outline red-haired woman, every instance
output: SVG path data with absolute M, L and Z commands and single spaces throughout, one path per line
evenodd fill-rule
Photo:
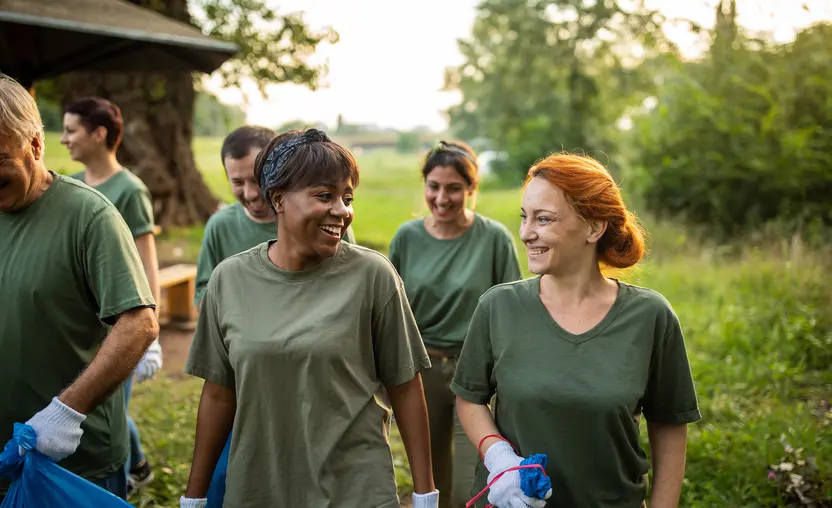
M 700 414 L 680 324 L 668 301 L 659 293 L 604 276 L 602 267 L 628 268 L 640 261 L 644 252 L 643 233 L 623 202 L 618 188 L 606 169 L 592 158 L 560 153 L 541 160 L 528 171 L 521 208 L 521 238 L 526 247 L 530 270 L 537 277 L 494 287 L 482 297 L 473 315 L 452 385 L 461 424 L 483 457 L 476 470 L 475 491 L 494 481 L 487 498 L 499 508 L 572 506 L 599 507 L 642 507 L 646 496 L 648 463 L 645 451 L 639 446 L 639 421 L 642 413 L 646 419 L 654 473 L 651 508 L 677 507 L 684 474 L 687 424 L 699 420 Z M 545 470 L 552 480 L 552 495 L 545 501 L 527 497 L 520 491 L 519 470 L 499 473 L 518 465 L 525 456 L 544 452 L 549 460 Z M 486 404 L 497 394 L 494 417 Z

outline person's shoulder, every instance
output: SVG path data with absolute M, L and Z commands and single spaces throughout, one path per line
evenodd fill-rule
M 424 218 L 415 218 L 405 222 L 400 225 L 395 233 L 393 238 L 400 239 L 405 239 L 413 236 L 419 234 L 424 231 Z
M 624 282 L 618 281 L 618 284 L 626 290 L 629 294 L 629 298 L 640 303 L 659 309 L 673 309 L 668 299 L 663 295 L 657 291 L 652 289 Z
M 233 223 L 237 218 L 241 207 L 240 203 L 236 201 L 220 208 L 211 215 L 206 223 L 205 229 L 206 233 L 210 230 L 212 231 L 226 227 Z
M 85 170 L 84 170 L 77 172 L 67 176 L 70 178 L 81 181 L 83 182 L 85 177 Z
M 56 194 L 63 196 L 71 196 L 70 203 L 74 204 L 76 209 L 91 210 L 95 213 L 106 208 L 115 208 L 111 201 L 99 191 L 87 185 L 80 180 L 67 176 L 55 174 L 53 185 L 56 185 Z
M 242 270 L 247 270 L 259 262 L 259 251 L 262 247 L 262 243 L 251 248 L 229 256 L 219 262 L 212 272 L 218 273 L 218 276 L 227 278 L 230 275 L 238 274 Z
M 509 299 L 514 300 L 518 299 L 534 291 L 537 283 L 538 275 L 530 278 L 514 281 L 502 283 L 493 286 L 480 296 L 479 300 L 481 305 L 492 305 L 496 302 L 503 302 Z
M 503 223 L 480 214 L 476 214 L 475 219 L 481 226 L 486 233 L 501 238 L 507 238 L 512 239 L 513 237 L 510 231 Z
M 675 311 L 667 298 L 657 291 L 648 288 L 618 281 L 619 285 L 626 291 L 626 296 L 629 303 L 639 309 L 639 311 L 652 314 L 658 317 L 668 318 L 673 320 L 677 319 Z
M 131 193 L 140 193 L 149 195 L 149 191 L 145 183 L 140 178 L 127 168 L 123 168 L 119 173 L 121 174 L 122 184 L 126 192 Z

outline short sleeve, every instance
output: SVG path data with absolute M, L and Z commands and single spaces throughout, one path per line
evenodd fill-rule
M 380 379 L 385 386 L 397 386 L 412 380 L 419 371 L 429 369 L 431 365 L 415 319 L 413 315 L 402 283 L 398 279 L 396 288 L 392 295 L 386 301 L 373 327 L 373 345 L 377 371 Z
M 97 213 L 89 223 L 84 234 L 84 258 L 85 274 L 90 288 L 98 302 L 100 320 L 112 325 L 118 315 L 135 308 L 146 307 L 155 308 L 155 304 L 143 266 L 134 241 L 126 224 L 119 212 L 114 206 L 109 205 Z
M 701 418 L 691 371 L 680 325 L 674 314 L 663 337 L 654 345 L 647 388 L 642 404 L 645 418 L 648 422 L 672 424 L 683 424 L 695 422 Z
M 216 244 L 216 235 L 210 221 L 206 227 L 197 261 L 197 272 L 195 282 L 195 290 L 194 305 L 198 308 L 206 290 L 211 274 L 221 260 L 217 251 Z
M 135 192 L 131 192 L 124 201 L 120 210 L 119 210 L 128 226 L 133 237 L 136 238 L 153 232 L 154 226 L 154 220 L 152 202 L 148 191 L 138 190 Z
M 235 385 L 234 371 L 231 365 L 220 322 L 220 315 L 217 296 L 217 276 L 209 280 L 202 302 L 185 369 L 185 373 L 201 378 L 218 385 L 233 389 Z
M 401 238 L 398 231 L 391 240 L 388 251 L 388 258 L 401 276 L 402 251 L 401 246 Z
M 467 334 L 458 361 L 451 388 L 456 395 L 472 403 L 484 405 L 489 403 L 496 389 L 496 385 L 493 378 L 494 360 L 491 344 L 489 311 L 486 304 L 481 298 L 470 320 Z
M 495 285 L 504 283 L 517 281 L 521 279 L 521 273 L 516 250 L 513 238 L 506 230 L 500 236 L 495 257 L 496 264 L 495 269 Z

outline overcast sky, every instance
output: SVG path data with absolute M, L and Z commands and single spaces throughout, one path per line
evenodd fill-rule
M 457 93 L 441 92 L 444 68 L 462 63 L 456 41 L 469 35 L 474 18 L 477 0 L 280 0 L 275 0 L 281 12 L 304 11 L 306 21 L 313 27 L 332 26 L 339 32 L 340 40 L 336 45 L 321 46 L 316 57 L 329 60 L 329 72 L 325 80 L 327 87 L 314 92 L 296 85 L 277 85 L 270 87 L 268 99 L 254 97 L 246 108 L 249 123 L 275 126 L 285 121 L 296 119 L 333 125 L 338 114 L 342 114 L 346 121 L 404 129 L 424 124 L 439 131 L 447 126 L 442 110 L 459 101 Z M 786 41 L 792 39 L 796 30 L 820 19 L 832 19 L 832 0 L 737 0 L 740 24 L 752 29 L 773 31 L 777 40 Z M 715 0 L 647 0 L 648 5 L 660 9 L 667 17 L 691 19 L 705 26 L 713 26 Z M 666 27 L 668 34 L 687 54 L 694 55 L 699 50 L 694 37 L 678 28 Z M 221 100 L 228 103 L 241 103 L 241 97 L 237 90 L 215 90 Z

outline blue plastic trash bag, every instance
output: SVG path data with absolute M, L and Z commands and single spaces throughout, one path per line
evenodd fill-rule
M 229 436 L 222 453 L 215 467 L 207 495 L 207 508 L 222 508 L 226 487 L 226 476 L 231 440 L 231 434 Z
M 15 423 L 12 439 L 7 442 L 0 458 L 0 477 L 11 478 L 11 485 L 0 508 L 32 508 L 51 507 L 74 508 L 131 508 L 130 504 L 98 486 L 63 468 L 57 464 L 49 457 L 36 450 L 36 434 L 31 426 Z M 18 445 L 28 452 L 23 457 L 19 455 Z

